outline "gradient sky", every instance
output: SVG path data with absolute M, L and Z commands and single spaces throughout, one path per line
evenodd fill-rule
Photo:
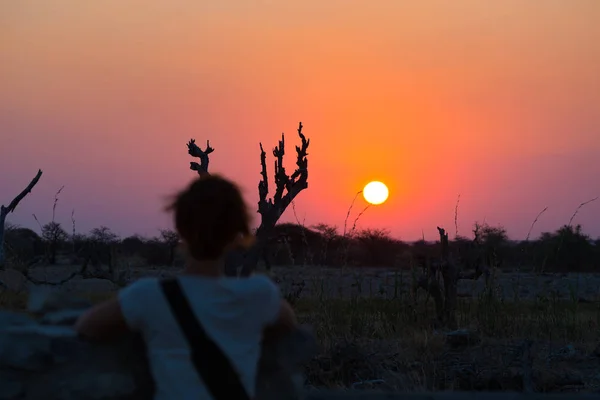
M 311 143 L 309 154 L 309 188 L 296 199 L 297 216 L 308 225 L 322 221 L 341 226 L 354 195 L 371 179 L 383 180 L 391 189 L 388 203 L 368 209 L 358 225 L 390 229 L 395 235 L 408 241 L 422 236 L 435 240 L 437 224 L 454 231 L 454 207 L 460 193 L 459 233 L 468 235 L 475 220 L 504 225 L 512 238 L 524 238 L 536 214 L 547 206 L 533 234 L 565 225 L 579 204 L 600 194 L 600 0 L 435 0 L 413 1 L 389 0 L 230 0 L 226 1 L 184 0 L 23 0 L 0 1 L 0 202 L 7 204 L 41 168 L 45 172 L 40 182 L 8 221 L 37 229 L 32 212 L 44 223 L 51 219 L 54 192 L 64 184 L 55 218 L 70 230 L 73 208 L 79 232 L 104 224 L 123 236 L 135 233 L 154 235 L 157 228 L 170 226 L 170 218 L 160 211 L 164 197 L 194 178 L 185 144 L 192 137 L 202 144 L 208 138 L 215 149 L 210 168 L 241 183 L 252 209 L 256 205 L 259 174 L 259 140 L 269 150 L 286 131 L 289 155 L 294 155 L 297 121 L 302 121 Z M 600 200 L 582 208 L 575 221 L 594 237 L 600 236 Z M 282 220 L 296 220 L 290 208 Z M 355 211 L 364 207 L 362 198 Z

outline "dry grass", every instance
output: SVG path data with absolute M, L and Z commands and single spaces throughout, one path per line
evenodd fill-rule
M 307 366 L 308 383 L 320 387 L 353 387 L 374 386 L 413 391 L 450 389 L 523 390 L 525 371 L 531 368 L 535 391 L 595 390 L 600 384 L 596 376 L 600 361 L 594 354 L 600 317 L 600 308 L 597 304 L 562 300 L 553 297 L 541 298 L 535 301 L 502 302 L 487 294 L 478 298 L 460 299 L 457 312 L 458 324 L 478 338 L 477 343 L 456 347 L 448 344 L 447 333 L 437 329 L 432 322 L 435 314 L 431 302 L 421 301 L 417 303 L 407 297 L 387 300 L 378 298 L 361 297 L 342 299 L 319 297 L 298 299 L 294 306 L 301 322 L 313 326 L 322 348 L 321 354 Z M 0 308 L 23 311 L 26 306 L 26 295 L 2 293 L 0 297 Z M 95 302 L 114 296 L 114 293 L 79 294 Z M 529 361 L 524 362 L 522 356 L 525 339 L 531 340 L 533 344 Z
M 369 384 L 404 390 L 482 389 L 493 390 L 523 390 L 525 369 L 533 369 L 532 380 L 537 390 L 545 391 L 566 390 L 584 390 L 597 387 L 596 377 L 599 361 L 593 354 L 596 347 L 600 310 L 596 305 L 554 300 L 514 303 L 501 303 L 489 298 L 461 300 L 458 310 L 458 319 L 461 326 L 478 338 L 477 344 L 456 347 L 449 345 L 445 333 L 435 329 L 432 323 L 434 312 L 431 306 L 421 304 L 415 307 L 403 299 L 391 300 L 357 298 L 349 301 L 337 301 L 299 300 L 296 307 L 300 320 L 313 326 L 322 346 L 322 353 L 308 368 L 309 382 L 319 386 L 362 386 Z M 533 342 L 530 359 L 523 363 L 525 338 Z M 592 371 L 585 377 L 585 370 Z

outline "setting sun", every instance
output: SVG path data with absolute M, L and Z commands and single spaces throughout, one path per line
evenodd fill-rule
M 383 203 L 387 200 L 389 193 L 387 186 L 383 183 L 378 181 L 372 181 L 365 186 L 363 190 L 363 196 L 367 202 L 374 205 L 378 205 Z

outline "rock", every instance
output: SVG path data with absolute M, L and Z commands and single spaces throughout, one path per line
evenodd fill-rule
M 26 314 L 14 312 L 6 311 L 0 311 L 0 327 L 13 326 L 17 326 L 37 324 L 37 322 Z
M 0 400 L 8 400 L 17 398 L 21 397 L 24 393 L 24 386 L 18 379 L 18 375 L 10 372 L 0 372 Z
M 465 329 L 460 329 L 462 330 L 457 330 L 446 333 L 446 342 L 449 346 L 454 348 L 478 344 L 480 341 L 480 339 L 476 333 Z
M 7 269 L 5 270 L 0 270 L 0 284 L 4 289 L 14 293 L 18 293 L 22 292 L 26 290 L 26 286 L 27 280 L 23 274 L 19 271 L 15 269 Z
M 28 307 L 29 312 L 37 314 L 40 314 L 67 309 L 85 309 L 91 307 L 92 303 L 87 300 L 75 297 L 63 292 L 50 288 L 43 287 L 32 290 L 29 296 Z
M 75 323 L 78 318 L 86 309 L 81 309 L 79 310 L 64 310 L 51 312 L 44 314 L 40 321 L 42 324 L 57 325 L 67 325 L 71 326 Z
M 571 344 L 566 345 L 568 346 L 563 347 L 552 353 L 548 355 L 548 361 L 560 361 L 564 360 L 571 359 L 577 356 L 577 351 L 573 345 Z

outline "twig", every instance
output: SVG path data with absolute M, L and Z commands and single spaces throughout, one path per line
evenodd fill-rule
M 32 214 L 32 215 L 34 219 L 37 223 L 40 228 L 40 232 L 44 233 L 43 232 L 43 227 L 37 217 L 35 213 Z
M 73 253 L 75 253 L 76 247 L 76 221 L 74 216 L 75 210 L 73 209 L 71 214 L 72 228 L 72 237 Z
M 546 206 L 543 210 L 539 212 L 533 221 L 531 225 L 525 240 L 527 242 L 529 241 L 531 233 L 535 225 L 542 214 L 547 211 L 548 207 Z
M 55 194 L 53 205 L 52 214 L 52 222 L 55 222 L 55 213 L 58 201 L 58 195 L 61 193 L 65 186 L 63 184 Z
M 364 191 L 360 190 L 355 195 L 351 203 L 349 208 L 348 208 L 346 217 L 344 223 L 343 237 L 345 237 L 347 232 L 347 223 L 352 210 L 356 200 L 358 197 L 358 196 Z
M 305 257 L 304 257 L 306 260 L 308 254 L 310 250 L 306 234 L 305 221 L 305 216 L 302 223 L 300 223 L 296 210 L 295 203 L 293 200 L 291 203 L 294 216 L 296 221 L 299 226 L 301 226 L 301 231 L 303 242 L 304 247 L 305 245 Z
M 351 236 L 356 229 L 357 223 L 360 218 L 371 206 L 371 204 L 368 204 L 357 216 L 354 220 L 352 227 L 349 233 Z
M 458 194 L 457 200 L 455 206 L 454 220 L 455 228 L 455 240 L 458 236 L 458 210 L 460 199 L 460 194 Z
M 567 226 L 569 228 L 573 227 L 572 226 L 572 222 L 578 213 L 581 208 L 590 203 L 595 201 L 599 198 L 597 197 L 594 198 L 589 200 L 581 203 L 575 210 L 571 217 Z M 556 254 L 557 254 L 561 251 L 564 241 L 565 236 L 563 233 L 560 237 L 560 240 L 557 247 Z
M 346 266 L 347 261 L 348 257 L 349 249 L 351 243 L 352 237 L 357 225 L 357 223 L 360 218 L 366 211 L 371 205 L 372 204 L 368 204 L 357 216 L 354 220 L 352 227 L 348 233 L 344 232 L 343 238 L 347 240 L 344 241 L 346 241 L 343 255 L 343 266 Z M 349 210 L 349 212 L 352 207 L 352 205 Z M 349 236 L 351 237 L 346 237 Z
M 58 281 L 53 282 L 46 279 L 42 281 L 38 280 L 34 278 L 29 275 L 29 268 L 24 269 L 23 276 L 29 281 L 36 285 L 42 285 L 59 286 L 73 279 L 78 275 L 83 275 L 86 270 L 87 266 L 87 262 L 85 262 L 79 270 L 71 273 L 70 275 L 63 279 Z
M 575 211 L 572 215 L 569 221 L 568 226 L 570 227 L 572 224 L 572 222 L 582 207 L 597 200 L 598 200 L 599 197 L 598 196 L 594 198 L 589 200 L 582 203 L 577 207 Z

